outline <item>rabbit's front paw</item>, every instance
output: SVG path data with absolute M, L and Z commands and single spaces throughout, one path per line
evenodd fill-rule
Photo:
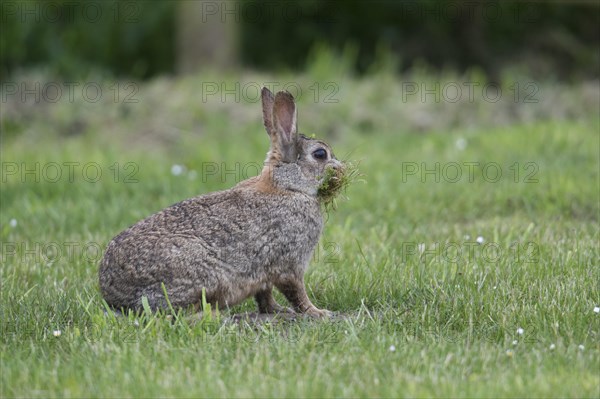
M 274 304 L 273 306 L 267 309 L 264 313 L 278 314 L 279 313 L 294 314 L 296 313 L 293 309 L 279 305 L 280 304 Z

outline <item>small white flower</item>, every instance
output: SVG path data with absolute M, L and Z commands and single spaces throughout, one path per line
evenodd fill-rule
M 173 166 L 172 164 L 171 171 L 172 175 L 177 176 L 181 175 L 182 174 L 184 170 L 184 166 L 178 164 L 174 164 Z
M 480 244 L 482 244 L 486 241 L 485 240 L 482 236 L 478 236 L 476 239 L 476 242 Z
M 9 225 L 14 228 L 15 227 L 16 227 L 18 223 L 17 220 L 13 218 L 13 220 L 12 218 L 9 222 Z
M 463 138 L 458 138 L 455 143 L 455 145 L 457 149 L 462 151 L 463 150 L 467 147 L 467 141 Z
M 53 333 L 54 337 L 60 337 L 62 333 L 61 330 L 54 330 Z
M 392 345 L 389 347 L 389 351 L 391 352 L 395 352 L 396 348 L 394 345 Z
M 471 236 L 470 238 L 470 235 L 465 235 L 464 238 L 466 240 L 470 240 Z
M 550 350 L 554 350 L 556 347 L 556 345 L 555 344 L 551 344 L 549 347 Z
M 578 347 L 580 351 L 583 351 L 585 349 L 584 345 L 580 344 Z
M 509 349 L 509 350 L 506 351 L 506 355 L 509 357 L 513 357 L 514 353 L 513 351 Z
M 417 247 L 418 247 L 419 252 L 423 253 L 425 250 L 425 244 L 423 243 L 419 243 Z
M 597 307 L 594 307 L 593 312 L 596 313 L 600 313 L 600 308 L 599 306 L 595 306 Z
M 138 320 L 134 320 L 133 324 L 135 325 L 133 326 L 139 327 L 139 325 L 140 325 Z
M 513 345 L 517 345 L 518 343 L 518 341 L 517 340 L 513 340 L 512 343 Z
M 496 290 L 497 288 L 497 286 L 493 286 L 493 290 Z
M 520 327 L 517 329 L 517 334 L 522 335 L 524 333 L 524 329 Z

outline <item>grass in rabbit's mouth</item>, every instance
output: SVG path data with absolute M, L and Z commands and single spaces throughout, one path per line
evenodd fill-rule
M 336 169 L 329 167 L 326 168 L 322 183 L 318 190 L 318 197 L 325 207 L 327 209 L 331 208 L 336 209 L 336 199 L 342 191 L 346 191 L 347 187 L 355 182 L 360 181 L 363 175 L 358 171 L 358 162 L 348 161 L 343 162 L 343 167 Z

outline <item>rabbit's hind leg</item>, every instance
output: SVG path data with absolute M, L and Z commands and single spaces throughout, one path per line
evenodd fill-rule
M 259 313 L 267 314 L 278 313 L 294 313 L 294 311 L 288 308 L 282 306 L 277 303 L 274 299 L 271 286 L 268 286 L 267 288 L 260 291 L 255 294 L 255 299 L 257 303 L 258 307 Z

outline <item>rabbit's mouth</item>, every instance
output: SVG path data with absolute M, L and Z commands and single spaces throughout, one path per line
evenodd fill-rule
M 345 178 L 346 174 L 346 164 L 340 162 L 339 165 L 333 166 L 329 165 L 325 167 L 324 173 L 321 179 L 322 181 L 317 192 L 317 196 L 320 201 L 326 205 L 332 202 L 349 183 L 348 179 Z
M 346 191 L 347 187 L 355 182 L 364 182 L 363 177 L 358 168 L 359 162 L 348 161 L 342 162 L 336 160 L 336 164 L 326 166 L 322 177 L 322 181 L 317 192 L 317 197 L 326 209 L 331 208 L 336 209 L 336 198 L 342 191 Z

